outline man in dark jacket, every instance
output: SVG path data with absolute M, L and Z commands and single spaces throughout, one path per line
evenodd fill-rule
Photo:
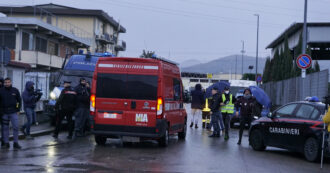
M 250 126 L 251 123 L 253 118 L 252 115 L 254 111 L 256 103 L 256 99 L 252 96 L 251 91 L 250 89 L 245 89 L 243 94 L 245 94 L 235 103 L 236 110 L 240 109 L 240 125 L 239 136 L 239 140 L 237 144 L 240 146 L 243 133 L 245 126 L 245 124 L 248 124 Z M 236 112 L 236 116 L 239 116 L 239 115 L 238 111 Z
M 1 132 L 1 146 L 5 145 L 4 144 L 3 137 L 4 137 L 3 128 L 2 118 L 3 112 L 4 111 L 0 110 L 0 120 L 1 130 L 0 128 Z M 4 80 L 1 76 L 0 81 L 0 89 L 3 88 Z
M 9 140 L 9 123 L 11 122 L 13 130 L 14 143 L 13 147 L 15 148 L 13 149 L 21 149 L 21 147 L 18 143 L 19 126 L 18 115 L 19 112 L 21 108 L 21 99 L 19 91 L 16 88 L 12 87 L 11 79 L 7 77 L 4 81 L 4 88 L 0 88 L 0 92 L 1 108 L 3 111 L 2 121 L 4 130 L 4 145 L 1 147 L 5 149 L 10 149 Z
M 203 107 L 204 101 L 204 93 L 202 92 L 202 88 L 201 84 L 196 84 L 195 87 L 195 91 L 194 89 L 191 93 L 192 98 L 191 107 L 191 112 L 192 116 L 190 128 L 191 126 L 192 128 L 195 120 L 195 128 L 198 128 L 198 118 L 199 120 L 202 112 L 201 111 Z M 204 125 L 205 127 L 205 123 L 204 121 Z
M 36 104 L 40 99 L 42 95 L 43 94 L 39 92 L 35 92 L 34 87 L 34 83 L 31 81 L 27 81 L 26 84 L 25 89 L 22 95 L 24 105 L 24 109 L 27 119 L 27 121 L 20 130 L 25 134 L 27 139 L 32 139 L 32 137 L 30 135 L 30 125 L 31 127 L 33 117 L 36 116 L 35 110 Z
M 76 89 L 74 89 L 77 94 L 77 108 L 74 114 L 75 116 L 75 134 L 77 137 L 81 137 L 84 136 L 84 127 L 85 123 L 89 116 L 90 98 L 90 88 L 86 87 L 86 81 L 83 77 L 82 79 L 81 77 L 79 85 L 74 88 Z
M 210 136 L 208 137 L 220 137 L 220 131 L 219 122 L 219 118 L 221 118 L 220 109 L 220 100 L 221 98 L 219 93 L 218 92 L 218 88 L 214 87 L 213 89 L 212 87 L 212 99 L 210 103 L 211 115 L 211 123 L 214 129 L 213 132 L 214 133 Z
M 57 101 L 55 106 L 56 112 L 56 125 L 55 130 L 53 136 L 56 140 L 58 137 L 58 135 L 60 131 L 62 120 L 63 120 L 65 116 L 68 122 L 68 134 L 67 138 L 72 140 L 74 124 L 73 123 L 72 117 L 76 107 L 77 98 L 77 94 L 76 93 L 71 86 L 71 82 L 69 81 L 64 81 L 64 89 L 62 90 L 58 100 Z

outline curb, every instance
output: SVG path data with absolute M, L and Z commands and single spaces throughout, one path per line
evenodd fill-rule
M 31 134 L 29 134 L 33 137 L 35 137 L 51 134 L 54 130 L 54 128 L 48 128 L 48 129 L 36 131 L 35 132 L 31 132 Z M 23 134 L 19 134 L 18 139 L 19 137 L 19 140 L 25 139 L 25 135 Z M 9 140 L 12 141 L 13 139 L 13 135 L 10 135 Z

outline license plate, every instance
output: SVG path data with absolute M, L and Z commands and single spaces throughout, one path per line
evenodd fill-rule
M 104 113 L 104 118 L 116 119 L 117 118 L 117 114 L 109 113 Z
M 140 138 L 138 137 L 124 136 L 122 138 L 123 141 L 128 142 L 140 142 Z

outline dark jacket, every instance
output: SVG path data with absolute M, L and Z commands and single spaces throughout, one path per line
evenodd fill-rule
M 41 96 L 42 95 L 35 94 L 34 89 L 32 86 L 34 85 L 34 83 L 30 81 L 26 82 L 26 84 L 25 89 L 22 95 L 24 106 L 24 108 L 30 108 L 34 109 L 36 107 L 36 103 L 40 100 Z
M 204 97 L 204 93 L 200 90 L 196 90 L 198 89 L 195 90 L 191 92 L 192 99 L 191 104 L 191 108 L 196 109 L 202 109 L 205 101 Z
M 84 86 L 80 84 L 79 85 L 74 88 L 76 89 L 74 89 L 77 94 L 77 107 L 80 108 L 89 108 L 90 106 L 90 89 L 85 86 Z
M 9 114 L 19 112 L 21 108 L 21 97 L 19 91 L 14 87 L 7 87 L 9 88 L 4 87 L 0 89 L 0 94 L 1 110 L 2 110 L 4 114 Z
M 220 105 L 221 95 L 219 93 L 215 93 L 217 94 L 212 95 L 212 99 L 210 101 L 209 108 L 210 108 L 212 112 L 219 112 L 220 110 Z
M 67 87 L 62 90 L 58 100 L 57 101 L 55 107 L 56 110 L 61 111 L 66 110 L 70 111 L 74 111 L 76 109 L 77 99 L 77 94 L 72 87 Z
M 256 102 L 256 101 L 255 97 L 252 97 L 252 96 L 248 99 L 247 99 L 243 97 L 242 97 L 236 102 L 235 106 L 237 110 L 240 108 L 240 113 L 241 117 L 251 117 L 253 114 L 255 110 Z

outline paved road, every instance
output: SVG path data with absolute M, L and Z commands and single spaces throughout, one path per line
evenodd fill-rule
M 330 163 L 328 160 L 323 170 L 319 170 L 319 164 L 306 162 L 303 157 L 299 154 L 273 148 L 269 148 L 264 152 L 255 152 L 248 145 L 246 134 L 242 146 L 237 146 L 237 129 L 232 130 L 230 140 L 227 142 L 222 139 L 210 139 L 208 136 L 209 132 L 198 129 L 189 129 L 187 139 L 183 141 L 178 140 L 176 136 L 171 137 L 169 147 L 165 148 L 159 148 L 156 142 L 150 141 L 135 144 L 131 146 L 123 146 L 120 140 L 114 139 L 108 140 L 107 146 L 97 146 L 94 141 L 92 136 L 81 138 L 71 141 L 66 139 L 66 134 L 60 135 L 60 139 L 56 141 L 49 136 L 44 136 L 28 141 L 20 141 L 24 148 L 20 151 L 6 150 L 0 150 L 0 173 L 11 172 L 79 172 L 85 171 L 88 172 L 188 172 L 201 172 L 250 173 L 266 172 L 275 173 L 293 172 L 305 173 L 319 172 L 330 173 Z

